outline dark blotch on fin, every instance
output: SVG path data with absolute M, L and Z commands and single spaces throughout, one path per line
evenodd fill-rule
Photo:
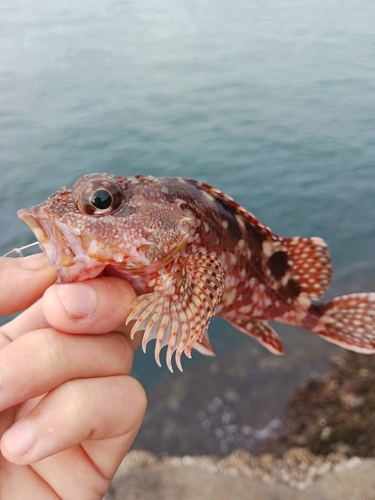
M 319 317 L 323 315 L 325 311 L 326 307 L 326 303 L 321 301 L 316 301 L 312 302 L 309 308 L 308 312 L 312 314 L 316 317 Z
M 301 286 L 297 281 L 292 278 L 290 279 L 289 279 L 286 286 L 286 290 L 293 296 L 298 297 L 300 294 L 302 290 Z
M 270 270 L 273 276 L 277 279 L 281 279 L 286 273 L 289 267 L 288 262 L 288 254 L 284 251 L 278 251 L 273 253 L 269 259 L 267 263 Z

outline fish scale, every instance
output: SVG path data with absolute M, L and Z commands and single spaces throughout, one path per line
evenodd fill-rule
M 178 367 L 182 371 L 181 357 L 183 353 L 190 358 L 192 347 L 207 355 L 214 355 L 207 331 L 211 317 L 217 314 L 276 354 L 283 353 L 281 339 L 267 321 L 280 322 L 307 328 L 327 340 L 357 352 L 375 353 L 375 293 L 354 294 L 336 298 L 326 302 L 317 302 L 329 287 L 332 273 L 331 261 L 326 244 L 321 238 L 280 237 L 226 194 L 204 183 L 189 179 L 168 177 L 156 178 L 149 176 L 116 177 L 103 174 L 88 174 L 79 179 L 71 189 L 64 187 L 41 204 L 18 212 L 19 216 L 33 231 L 53 267 L 57 269 L 59 283 L 68 283 L 93 278 L 103 273 L 128 279 L 139 295 L 132 305 L 128 321 L 132 323 L 131 335 L 144 331 L 143 344 L 144 351 L 149 341 L 155 339 L 155 359 L 160 366 L 160 351 L 165 346 L 167 367 L 173 372 L 172 354 Z

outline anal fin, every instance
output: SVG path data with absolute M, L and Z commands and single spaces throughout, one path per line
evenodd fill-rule
M 216 356 L 216 355 L 212 346 L 209 340 L 208 332 L 209 331 L 205 330 L 203 336 L 196 341 L 193 346 L 193 348 L 202 354 L 208 356 Z
M 253 320 L 239 316 L 234 320 L 229 321 L 232 325 L 244 333 L 252 337 L 272 353 L 278 355 L 282 355 L 284 352 L 281 341 L 278 335 L 272 327 L 270 327 L 267 321 L 257 320 Z

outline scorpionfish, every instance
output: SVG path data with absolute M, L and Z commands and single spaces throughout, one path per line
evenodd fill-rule
M 19 211 L 18 216 L 31 228 L 52 265 L 58 271 L 58 283 L 68 283 L 93 278 L 104 272 L 123 277 L 131 283 L 138 295 L 127 321 L 133 323 L 131 335 L 143 330 L 143 351 L 150 339 L 155 339 L 155 359 L 160 366 L 160 350 L 166 345 L 166 364 L 172 372 L 173 352 L 177 367 L 182 370 L 181 353 L 191 357 L 192 347 L 205 354 L 214 354 L 206 332 L 213 313 L 220 316 L 276 354 L 284 352 L 279 337 L 267 321 L 287 323 L 308 329 L 329 341 L 351 350 L 363 353 L 375 353 L 375 293 L 358 293 L 334 298 L 325 302 L 318 301 L 330 284 L 332 267 L 327 247 L 322 238 L 279 237 L 226 194 L 204 183 L 184 178 L 137 176 L 116 178 L 105 174 L 88 174 L 79 179 L 71 190 L 64 187 L 37 206 Z

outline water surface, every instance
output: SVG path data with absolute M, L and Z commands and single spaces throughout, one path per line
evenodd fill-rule
M 226 191 L 280 235 L 323 236 L 332 251 L 335 273 L 330 295 L 363 290 L 375 290 L 375 200 L 375 64 L 375 8 L 373 2 L 288 0 L 250 1 L 167 0 L 54 2 L 43 0 L 2 0 L 0 9 L 0 160 L 2 208 L 0 218 L 2 252 L 33 241 L 30 231 L 15 216 L 17 209 L 37 203 L 64 184 L 70 185 L 83 173 L 94 172 L 182 176 L 199 179 Z M 211 325 L 211 338 L 221 360 L 230 352 L 227 363 L 236 364 L 236 350 L 248 349 L 251 364 L 251 350 L 258 347 L 249 338 L 243 344 L 240 336 L 219 319 Z M 134 373 L 151 391 L 173 377 L 155 366 L 151 353 L 137 353 Z M 296 349 L 312 352 L 307 333 L 295 336 L 288 327 L 281 330 L 291 353 Z M 316 361 L 318 371 L 326 368 L 332 351 L 317 339 L 313 341 L 322 352 Z M 209 362 L 196 353 L 192 363 L 184 363 L 188 371 Z M 310 374 L 310 364 L 304 375 L 288 375 L 288 388 Z M 200 402 L 191 403 L 191 411 L 198 413 Z M 275 392 L 279 388 L 275 373 Z M 258 356 L 267 356 L 261 348 Z M 262 379 L 257 390 L 262 391 Z

